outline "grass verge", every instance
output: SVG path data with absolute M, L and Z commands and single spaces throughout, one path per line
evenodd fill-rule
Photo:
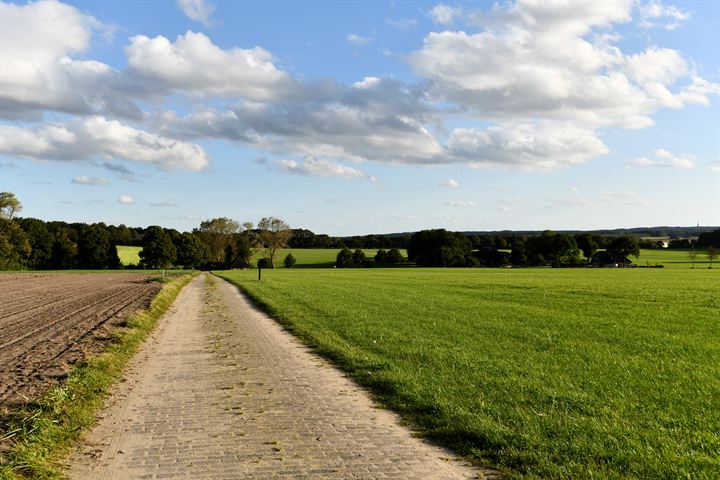
M 64 478 L 60 461 L 67 456 L 73 445 L 95 421 L 97 412 L 101 409 L 108 389 L 121 375 L 125 367 L 159 319 L 169 308 L 184 286 L 195 276 L 183 275 L 164 285 L 147 310 L 130 317 L 127 328 L 116 332 L 114 341 L 104 353 L 88 359 L 74 367 L 63 385 L 56 387 L 39 400 L 30 403 L 14 413 L 5 427 L 0 432 L 2 442 L 9 446 L 9 450 L 0 454 L 0 480 L 38 479 L 53 479 Z

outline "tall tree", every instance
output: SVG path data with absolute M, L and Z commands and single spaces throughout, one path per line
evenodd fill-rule
M 0 192 L 0 218 L 11 220 L 13 219 L 14 215 L 22 210 L 22 206 L 20 202 L 12 192 Z
M 240 224 L 236 221 L 226 217 L 221 217 L 202 222 L 197 232 L 208 247 L 210 255 L 210 261 L 216 263 L 224 263 L 225 259 L 225 254 L 227 246 L 232 244 L 235 240 L 235 236 L 240 230 Z
M 627 236 L 621 236 L 612 240 L 608 246 L 607 251 L 613 254 L 627 257 L 632 256 L 638 258 L 640 254 L 640 250 L 638 242 L 636 238 Z
M 270 263 L 270 268 L 274 268 L 275 256 L 278 250 L 286 246 L 292 235 L 292 231 L 287 223 L 280 219 L 275 217 L 267 217 L 261 219 L 258 225 L 258 239 L 260 244 L 266 249 Z
M 115 245 L 113 244 L 111 236 L 103 222 L 98 224 L 86 225 L 83 224 L 80 228 L 77 245 L 78 249 L 77 257 L 79 268 L 96 269 L 113 269 L 120 268 L 120 262 Z
M 169 268 L 175 261 L 177 256 L 177 252 L 173 243 L 171 235 L 164 229 L 158 226 L 152 226 L 147 228 L 143 240 L 142 249 L 139 254 L 140 258 L 140 265 L 145 268 Z
M 0 270 L 17 269 L 24 267 L 32 251 L 30 243 L 25 233 L 16 222 L 8 219 L 0 218 Z

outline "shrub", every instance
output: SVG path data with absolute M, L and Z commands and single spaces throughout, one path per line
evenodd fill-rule
M 296 261 L 295 257 L 291 254 L 293 253 L 288 253 L 288 254 L 284 259 L 284 264 L 286 268 L 291 268 L 295 265 Z

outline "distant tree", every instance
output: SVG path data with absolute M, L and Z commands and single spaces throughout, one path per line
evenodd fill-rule
M 210 254 L 208 247 L 200 238 L 197 234 L 187 232 L 182 234 L 178 242 L 175 244 L 177 256 L 177 263 L 189 269 L 196 269 L 208 262 Z
M 720 249 L 716 248 L 716 247 L 712 245 L 706 248 L 706 255 L 710 263 L 709 267 L 708 268 L 712 269 L 712 265 L 713 261 L 717 258 L 719 253 L 720 253 Z
M 709 232 L 704 232 L 699 235 L 697 242 L 697 248 L 706 248 L 710 246 L 720 249 L 720 229 Z
M 235 242 L 235 236 L 240 230 L 240 223 L 226 217 L 221 217 L 201 222 L 199 229 L 196 232 L 208 247 L 210 262 L 222 264 L 225 260 L 226 247 Z
M 395 266 L 403 262 L 404 258 L 400 251 L 396 248 L 391 248 L 387 253 L 386 260 L 387 266 Z
M 278 250 L 286 246 L 292 235 L 292 231 L 286 222 L 276 217 L 267 217 L 261 219 L 258 225 L 258 239 L 260 243 L 266 250 L 270 260 L 270 268 L 274 268 L 275 262 L 275 257 Z
M 450 232 L 443 229 L 435 230 L 423 230 L 412 235 L 408 244 L 408 258 L 415 261 L 419 266 L 436 267 L 444 267 L 465 266 L 467 257 L 471 254 L 472 248 L 472 243 L 465 234 Z
M 594 255 L 597 251 L 599 247 L 598 243 L 595 240 L 590 234 L 583 234 L 575 236 L 575 239 L 578 247 L 582 252 L 585 258 L 589 261 Z
M 566 234 L 549 231 L 544 231 L 541 235 L 528 238 L 526 243 L 527 247 L 527 255 L 530 259 L 530 263 L 537 266 L 550 264 L 555 267 L 580 264 L 580 251 L 575 240 L 572 236 Z
M 344 246 L 338 253 L 336 257 L 336 266 L 339 268 L 344 268 L 352 266 L 353 260 L 353 255 L 352 251 L 348 248 Z
M 528 264 L 526 244 L 524 238 L 517 238 L 515 241 L 511 252 L 510 259 L 511 264 L 515 266 L 524 266 Z
M 694 269 L 695 267 L 695 263 L 697 255 L 697 251 L 695 249 L 691 249 L 688 253 L 687 255 L 689 259 L 690 259 L 692 263 L 692 267 L 690 268 Z
M 381 249 L 376 252 L 374 259 L 376 266 L 380 267 L 387 266 L 388 263 L 387 258 L 388 255 L 386 251 L 382 249 Z
M 63 227 L 56 229 L 53 235 L 53 241 L 50 262 L 50 268 L 57 269 L 68 269 L 75 268 L 77 264 L 78 247 L 76 242 L 72 238 L 73 231 L 67 227 Z
M 291 254 L 293 253 L 288 253 L 284 259 L 283 263 L 284 263 L 285 268 L 291 268 L 295 265 L 296 261 L 295 257 Z
M 21 218 L 16 220 L 27 236 L 31 247 L 31 253 L 28 259 L 28 266 L 38 269 L 50 268 L 50 261 L 52 254 L 53 238 L 44 221 L 32 218 Z
M 28 260 L 32 251 L 30 243 L 26 234 L 15 221 L 2 218 L 0 218 L 0 270 L 17 269 L 23 268 Z
M 116 248 L 105 225 L 101 223 L 89 225 L 81 225 L 78 238 L 78 267 L 89 269 L 115 269 L 120 267 L 120 260 L 118 256 Z
M 607 248 L 607 251 L 615 255 L 619 255 L 627 257 L 632 256 L 638 258 L 640 254 L 640 250 L 638 242 L 636 238 L 627 236 L 620 236 L 611 241 Z
M 20 202 L 15 195 L 11 192 L 0 192 L 0 218 L 8 220 L 12 220 L 15 214 L 16 214 L 22 210 L 22 206 Z
M 363 264 L 366 259 L 364 252 L 360 249 L 356 249 L 353 253 L 352 256 L 352 260 L 353 266 L 354 266 L 358 267 L 363 265 Z
M 140 266 L 144 268 L 166 268 L 171 267 L 176 260 L 177 256 L 177 251 L 172 241 L 171 235 L 164 229 L 158 226 L 152 226 L 147 228 L 143 239 L 142 248 L 139 254 L 140 258 Z

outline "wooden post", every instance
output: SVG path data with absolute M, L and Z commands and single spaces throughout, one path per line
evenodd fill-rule
M 261 276 L 262 269 L 259 265 L 258 268 L 258 282 L 261 282 L 262 281 Z

